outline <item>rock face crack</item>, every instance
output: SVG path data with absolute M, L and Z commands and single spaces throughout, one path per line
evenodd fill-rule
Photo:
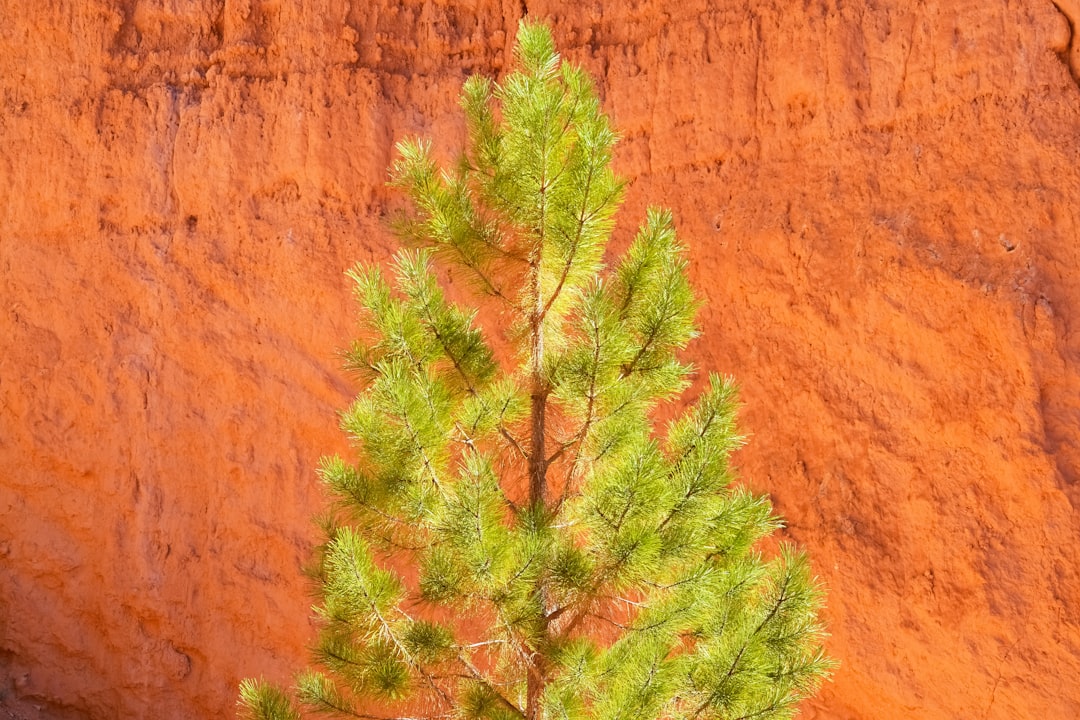
M 1068 69 L 1073 79 L 1080 87 L 1080 50 L 1077 46 L 1076 39 L 1076 19 L 1080 14 L 1080 3 L 1075 0 L 1050 0 L 1053 5 L 1066 21 L 1069 32 L 1068 40 L 1064 48 L 1057 53 Z

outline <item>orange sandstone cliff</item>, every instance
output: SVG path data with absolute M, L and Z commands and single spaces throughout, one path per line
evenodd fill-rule
M 355 315 L 343 270 L 358 260 L 385 260 L 395 247 L 382 217 L 397 200 L 383 186 L 394 140 L 410 132 L 431 135 L 447 157 L 461 140 L 456 94 L 467 73 L 499 74 L 522 13 L 550 19 L 566 56 L 595 74 L 606 110 L 623 134 L 616 166 L 631 182 L 619 229 L 623 242 L 650 202 L 671 206 L 692 255 L 694 281 L 707 304 L 690 357 L 700 368 L 735 374 L 744 388 L 743 428 L 753 437 L 737 458 L 747 483 L 770 494 L 829 587 L 830 652 L 842 662 L 834 681 L 804 710 L 806 718 L 1027 718 L 1069 720 L 1080 716 L 1080 260 L 1080 47 L 1077 0 L 637 0 L 633 2 L 249 0 L 0 0 L 0 708 L 13 718 L 230 717 L 239 678 L 259 674 L 282 681 L 304 659 L 310 614 L 299 567 L 316 535 L 307 519 L 321 504 L 313 469 L 319 455 L 344 449 L 334 418 L 352 391 L 334 354 L 351 336 Z

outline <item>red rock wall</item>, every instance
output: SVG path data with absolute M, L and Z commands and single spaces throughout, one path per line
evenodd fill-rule
M 620 229 L 624 238 L 649 202 L 670 205 L 692 250 L 694 280 L 708 304 L 692 360 L 741 379 L 750 444 L 738 457 L 748 483 L 770 493 L 830 587 L 831 652 L 843 663 L 833 683 L 805 710 L 807 718 L 1080 718 L 1080 584 L 1077 542 L 1080 531 L 1080 271 L 1080 103 L 1076 0 L 803 0 L 650 0 L 628 3 L 210 0 L 0 1 L 0 699 L 44 706 L 51 717 L 230 717 L 238 679 L 253 674 L 282 679 L 301 661 L 310 631 L 299 566 L 314 535 L 307 519 L 320 505 L 312 469 L 319 455 L 343 449 L 333 416 L 351 394 L 334 354 L 349 339 L 355 313 L 342 271 L 356 260 L 384 259 L 394 246 L 380 219 L 392 199 L 383 184 L 393 141 L 406 133 L 431 134 L 448 155 L 461 138 L 455 95 L 468 72 L 498 73 L 522 10 L 552 19 L 564 53 L 596 74 L 606 108 L 624 135 L 616 165 L 632 182 Z

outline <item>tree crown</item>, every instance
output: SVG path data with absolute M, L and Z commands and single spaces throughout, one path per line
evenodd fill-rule
M 785 545 L 773 559 L 762 558 L 754 544 L 780 526 L 766 499 L 735 485 L 728 455 L 742 442 L 735 429 L 736 392 L 732 380 L 716 376 L 689 410 L 658 432 L 649 419 L 654 406 L 685 391 L 691 370 L 677 354 L 696 333 L 694 298 L 670 212 L 651 208 L 626 253 L 610 268 L 603 255 L 625 187 L 609 168 L 616 139 L 586 72 L 560 60 L 547 27 L 524 21 L 517 35 L 516 69 L 499 84 L 475 75 L 465 83 L 461 101 L 467 122 L 467 146 L 455 168 L 439 169 L 425 140 L 402 141 L 392 168 L 393 183 L 408 194 L 414 208 L 396 226 L 412 249 L 398 253 L 390 282 L 374 267 L 350 270 L 364 315 L 365 336 L 346 353 L 364 388 L 340 421 L 358 451 L 358 459 L 324 458 L 319 472 L 335 500 L 315 567 L 321 628 L 314 668 L 299 675 L 294 695 L 302 708 L 364 718 L 451 717 L 473 720 L 697 718 L 786 718 L 815 689 L 831 667 L 821 648 L 820 593 L 802 554 Z M 478 294 L 510 318 L 510 351 L 494 351 L 475 311 L 446 299 L 433 264 L 458 268 L 472 278 Z M 291 695 L 263 682 L 244 681 L 240 702 L 253 718 L 299 718 Z

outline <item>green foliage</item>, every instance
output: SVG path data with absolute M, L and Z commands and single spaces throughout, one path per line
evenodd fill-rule
M 335 500 L 315 569 L 321 630 L 313 669 L 299 675 L 293 696 L 262 682 L 244 681 L 240 703 L 251 718 L 298 718 L 297 707 L 339 716 L 484 720 L 768 719 L 793 717 L 798 701 L 814 693 L 832 665 L 821 650 L 820 592 L 802 554 L 784 545 L 776 558 L 764 559 L 754 546 L 779 526 L 767 499 L 734 485 L 728 456 L 742 442 L 735 429 L 736 393 L 732 380 L 712 375 L 701 397 L 663 432 L 654 430 L 651 411 L 688 388 L 691 370 L 677 355 L 696 334 L 694 298 L 670 212 L 651 209 L 625 255 L 609 269 L 603 257 L 624 185 L 609 169 L 615 138 L 585 72 L 560 61 L 547 28 L 525 21 L 519 30 L 515 70 L 499 85 L 478 76 L 467 80 L 461 98 L 468 125 L 468 147 L 453 170 L 438 169 L 425 141 L 403 141 L 392 169 L 394 184 L 410 196 L 415 210 L 396 225 L 412 249 L 399 253 L 389 281 L 374 267 L 351 270 L 367 334 L 347 354 L 365 387 L 340 421 L 357 450 L 357 459 L 325 458 L 319 473 Z M 448 300 L 437 280 L 436 261 L 464 273 L 511 324 L 508 334 L 485 334 L 475 312 Z M 509 344 L 494 350 L 488 337 Z

